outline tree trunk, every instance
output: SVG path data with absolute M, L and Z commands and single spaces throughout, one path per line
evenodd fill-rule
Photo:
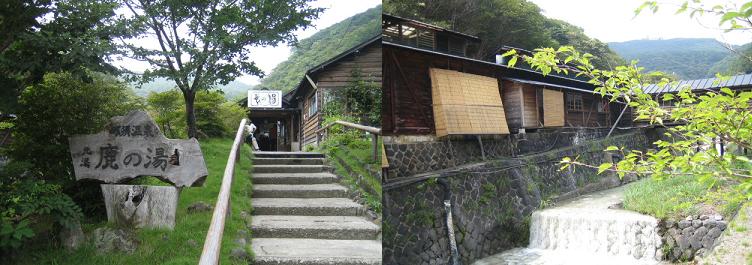
M 183 91 L 184 101 L 185 99 L 186 114 L 187 130 L 188 138 L 197 138 L 197 131 L 195 114 L 194 109 L 195 91 L 187 90 Z

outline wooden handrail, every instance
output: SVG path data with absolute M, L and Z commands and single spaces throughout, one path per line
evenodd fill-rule
M 236 159 L 242 142 L 245 126 L 248 119 L 242 119 L 235 137 L 232 148 L 229 155 L 225 169 L 218 197 L 213 214 L 209 229 L 207 233 L 199 263 L 201 265 L 215 265 L 219 263 L 220 250 L 221 246 L 221 242 L 227 217 L 230 212 L 229 206 L 230 204 L 230 194 Z
M 334 121 L 334 122 L 327 125 L 317 130 L 316 131 L 317 134 L 321 132 L 326 130 L 332 126 L 336 124 L 338 124 L 355 129 L 356 129 L 378 135 L 381 135 L 381 129 L 379 128 L 363 125 L 353 123 L 339 120 Z
M 328 131 L 329 128 L 336 124 L 343 125 L 343 126 L 371 133 L 372 138 L 373 154 L 373 159 L 376 160 L 379 154 L 378 147 L 378 136 L 381 135 L 381 129 L 379 128 L 363 125 L 353 123 L 339 120 L 337 120 L 319 129 L 314 132 L 317 137 L 317 144 L 321 140 L 323 131 Z

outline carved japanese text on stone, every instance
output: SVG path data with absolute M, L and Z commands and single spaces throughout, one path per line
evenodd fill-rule
M 120 183 L 139 176 L 156 176 L 178 187 L 195 186 L 201 186 L 208 173 L 197 139 L 167 139 L 162 133 L 151 117 L 143 111 L 133 111 L 124 116 L 113 117 L 103 131 L 96 134 L 86 135 L 77 135 L 70 138 L 70 151 L 77 181 L 83 179 L 93 179 L 108 183 Z

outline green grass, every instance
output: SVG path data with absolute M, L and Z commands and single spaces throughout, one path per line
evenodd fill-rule
M 188 214 L 186 209 L 191 204 L 201 200 L 214 206 L 217 197 L 222 177 L 232 143 L 232 139 L 207 139 L 200 142 L 209 173 L 203 187 L 196 187 L 186 188 L 181 191 L 177 213 L 176 226 L 173 231 L 148 229 L 138 229 L 137 233 L 141 243 L 135 253 L 131 255 L 116 253 L 101 255 L 96 254 L 94 247 L 89 244 L 74 252 L 69 252 L 49 244 L 26 247 L 18 260 L 20 264 L 196 264 L 201 254 L 205 237 L 211 218 L 212 212 Z M 220 262 L 222 264 L 247 264 L 249 263 L 230 259 L 229 254 L 232 249 L 237 247 L 234 242 L 240 229 L 250 231 L 240 216 L 241 211 L 251 212 L 251 183 L 248 173 L 251 167 L 248 148 L 245 144 L 240 155 L 240 161 L 236 165 L 231 197 L 232 216 L 227 221 L 224 232 Z M 84 225 L 85 233 L 99 227 L 108 225 L 102 223 Z M 198 246 L 190 246 L 189 240 L 194 240 Z M 154 180 L 147 180 L 148 184 Z
M 352 144 L 348 146 L 342 145 L 335 145 L 325 144 L 322 152 L 328 155 L 335 169 L 335 173 L 343 178 L 343 182 L 348 185 L 351 189 L 357 189 L 362 194 L 366 204 L 377 213 L 381 215 L 381 201 L 382 190 L 381 183 L 376 177 L 371 175 L 364 167 L 364 164 L 371 165 L 378 170 L 380 167 L 380 151 L 378 158 L 374 160 L 371 140 L 357 140 L 361 142 Z M 367 186 L 373 189 L 375 193 L 364 189 L 356 184 L 356 179 L 350 176 L 351 174 L 364 176 L 361 180 Z M 354 172 L 347 172 L 344 166 L 331 156 L 335 155 L 343 160 Z M 381 146 L 380 141 L 378 146 Z
M 734 191 L 730 185 L 718 185 L 712 186 L 700 182 L 693 176 L 678 176 L 661 180 L 650 178 L 644 179 L 627 187 L 625 191 L 624 208 L 660 218 L 682 218 L 688 215 L 711 213 L 718 213 L 728 218 L 737 210 L 744 198 Z

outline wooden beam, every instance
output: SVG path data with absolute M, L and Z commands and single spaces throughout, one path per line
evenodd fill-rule
M 314 89 L 318 89 L 317 85 L 315 83 L 310 77 L 310 76 L 306 74 L 305 77 L 307 80 L 311 85 Z

